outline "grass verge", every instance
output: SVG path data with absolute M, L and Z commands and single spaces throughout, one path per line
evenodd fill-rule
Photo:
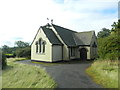
M 4 71 L 3 69 L 2 75 L 3 73 L 2 78 L 2 88 L 55 88 L 57 86 L 55 82 L 53 80 L 45 71 L 45 70 L 40 68 L 40 67 L 29 65 L 24 64 L 20 64 L 13 61 L 16 61 L 16 59 L 7 59 L 7 63 L 8 65 Z
M 87 74 L 91 76 L 95 82 L 101 85 L 105 88 L 118 88 L 118 61 L 114 61 L 104 60 L 105 61 L 101 60 L 98 60 L 96 61 L 86 70 Z

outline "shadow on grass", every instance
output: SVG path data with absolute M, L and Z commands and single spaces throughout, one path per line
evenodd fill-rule
M 9 65 L 8 65 L 2 70 L 9 70 L 15 68 L 13 66 Z

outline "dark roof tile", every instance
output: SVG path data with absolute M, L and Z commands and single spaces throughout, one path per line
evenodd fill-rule
M 41 27 L 49 40 L 52 44 L 62 45 L 62 44 L 55 34 L 52 30 L 52 29 L 45 27 L 47 26 L 42 26 L 44 27 Z
M 92 37 L 94 33 L 94 31 L 88 31 L 86 32 L 82 32 L 74 33 L 74 39 L 76 43 L 76 45 L 90 45 L 92 38 Z
M 73 37 L 73 34 L 77 32 L 61 27 L 53 24 L 52 25 L 55 29 L 61 38 L 67 46 L 76 46 L 76 44 Z

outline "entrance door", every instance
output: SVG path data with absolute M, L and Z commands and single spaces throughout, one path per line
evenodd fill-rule
M 81 48 L 80 51 L 80 59 L 83 60 L 87 60 L 87 50 L 85 48 Z

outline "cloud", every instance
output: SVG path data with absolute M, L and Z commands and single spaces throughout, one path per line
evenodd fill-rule
M 104 27 L 111 29 L 111 24 L 115 21 L 117 21 L 118 13 L 117 9 L 118 1 L 116 0 L 1 0 L 0 3 L 0 12 L 1 10 L 0 19 L 0 42 L 0 46 L 5 44 L 13 46 L 15 41 L 18 40 L 22 40 L 26 42 L 32 42 L 33 39 L 39 27 L 46 24 L 47 22 L 47 18 L 53 19 L 53 23 L 79 32 L 82 31 L 90 30 L 94 30 L 97 32 Z M 11 44 L 7 43 L 10 42 L 11 42 Z M 21 38 L 16 38 L 19 37 Z
M 76 28 L 74 29 L 78 31 L 91 30 L 96 30 L 96 32 L 97 32 L 104 27 L 111 29 L 109 28 L 111 28 L 111 24 L 115 21 L 117 20 L 117 1 L 113 0 L 109 0 L 109 1 L 106 0 L 106 2 L 101 0 L 95 0 L 97 1 L 91 0 L 67 0 L 63 3 L 65 4 L 59 4 L 64 8 L 62 8 L 64 12 L 65 18 L 64 16 L 62 20 L 66 18 L 67 15 L 67 18 L 72 22 L 67 22 L 67 26 L 66 24 L 63 24 L 72 29 Z

